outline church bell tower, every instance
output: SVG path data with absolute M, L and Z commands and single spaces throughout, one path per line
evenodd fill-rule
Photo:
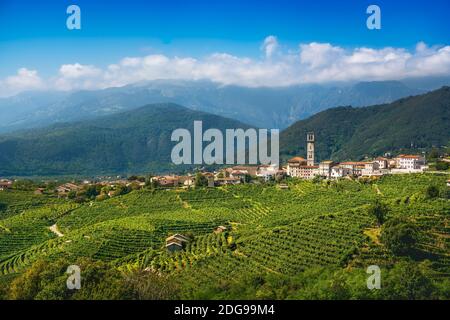
M 307 165 L 310 166 L 314 166 L 315 162 L 314 154 L 315 152 L 315 137 L 313 132 L 308 132 L 307 135 Z

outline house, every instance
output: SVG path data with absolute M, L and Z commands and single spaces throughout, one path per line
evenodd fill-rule
M 403 155 L 400 155 L 395 158 L 396 162 L 396 167 L 397 169 L 410 170 L 421 170 L 422 168 L 425 164 L 425 159 L 423 156 L 417 155 L 407 155 L 401 154 Z
M 327 179 L 329 179 L 331 176 L 331 168 L 336 164 L 332 161 L 331 161 L 327 160 L 329 161 L 324 161 L 320 162 L 318 171 L 318 175 Z
M 176 187 L 179 185 L 180 179 L 178 176 L 156 176 L 151 178 L 151 182 L 152 182 L 156 181 L 160 187 Z
M 280 183 L 278 187 L 282 190 L 286 190 L 290 188 L 289 187 L 288 184 L 284 183 L 281 184 Z
M 246 175 L 249 175 L 249 172 L 246 170 L 232 170 L 229 175 L 232 178 L 238 178 L 244 180 Z
M 394 159 L 389 159 L 388 162 L 388 166 L 389 170 L 391 168 L 395 168 L 397 164 L 397 161 Z
M 289 160 L 288 159 L 287 174 L 292 177 L 296 177 L 304 179 L 313 179 L 319 172 L 319 166 L 309 165 L 308 164 L 307 160 L 301 157 L 295 157 Z
M 365 163 L 361 173 L 362 176 L 368 176 L 381 175 L 381 173 L 378 161 L 374 161 L 372 162 L 367 162 Z
M 218 226 L 214 231 L 214 233 L 218 234 L 223 232 L 227 231 L 227 227 L 223 226 Z
M 216 178 L 215 183 L 216 186 L 231 185 L 236 185 L 241 183 L 241 179 L 240 178 L 226 177 L 224 178 Z
M 330 176 L 330 178 L 333 179 L 343 178 L 344 177 L 351 176 L 353 173 L 352 169 L 351 169 L 338 165 L 331 167 Z
M 278 177 L 278 176 L 282 176 L 284 175 L 284 171 L 279 169 L 279 166 L 276 164 L 273 164 L 269 165 L 264 165 L 260 166 L 257 172 L 257 176 L 262 178 L 266 181 L 269 181 Z
M 1 181 L 0 179 L 0 191 L 5 191 L 3 190 L 11 189 L 12 187 L 13 182 L 10 180 L 6 179 L 2 179 Z
M 388 169 L 388 159 L 384 157 L 378 157 L 373 161 L 377 162 L 380 170 L 383 169 Z
M 319 171 L 319 166 L 311 166 L 306 165 L 298 167 L 299 177 L 303 179 L 310 180 L 317 176 Z
M 240 171 L 245 172 L 251 176 L 256 176 L 259 167 L 257 166 L 235 166 L 231 168 L 233 172 L 234 171 Z
M 344 162 L 340 163 L 340 166 L 343 168 L 347 168 L 352 170 L 352 175 L 356 176 L 360 176 L 362 175 L 362 171 L 365 167 L 365 162 L 354 162 L 350 161 L 352 162 Z
M 189 238 L 181 234 L 176 234 L 166 238 L 166 249 L 171 252 L 183 250 L 184 249 L 186 245 L 190 240 Z
M 193 186 L 195 183 L 195 177 L 193 176 L 187 175 L 189 176 L 180 176 L 179 179 L 179 184 L 184 186 L 186 187 Z
M 34 192 L 35 195 L 43 195 L 45 190 L 44 188 L 37 188 Z
M 81 187 L 73 183 L 66 183 L 56 188 L 57 193 L 61 195 L 65 195 L 73 191 L 75 192 L 80 190 L 81 188 Z
M 307 165 L 307 160 L 301 157 L 295 157 L 288 160 L 287 171 L 287 175 L 293 177 L 300 177 L 299 167 Z

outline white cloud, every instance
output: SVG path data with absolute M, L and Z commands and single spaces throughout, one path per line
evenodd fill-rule
M 101 70 L 93 66 L 87 65 L 82 65 L 78 63 L 74 63 L 76 64 L 66 64 L 61 66 L 59 70 L 60 75 L 65 78 L 72 79 L 87 77 L 94 77 L 99 75 L 103 72 Z
M 104 71 L 94 66 L 90 65 L 84 65 L 77 63 L 73 64 L 65 64 L 60 67 L 58 76 L 52 79 L 53 87 L 60 90 L 85 89 L 95 89 L 102 88 L 101 84 L 98 82 L 103 76 Z
M 302 63 L 309 66 L 314 69 L 318 67 L 321 67 L 334 62 L 337 59 L 341 57 L 344 53 L 343 49 L 338 47 L 334 47 L 328 43 L 318 43 L 314 42 L 309 44 L 300 44 L 300 59 Z
M 264 58 L 259 59 L 237 56 L 227 53 L 217 52 L 201 58 L 187 57 L 172 57 L 161 54 L 154 54 L 141 57 L 125 57 L 119 61 L 103 69 L 92 65 L 83 65 L 79 63 L 61 65 L 57 75 L 44 80 L 39 77 L 37 71 L 20 68 L 17 74 L 0 81 L 2 88 L 0 95 L 11 95 L 24 90 L 49 88 L 62 90 L 95 89 L 124 85 L 144 80 L 167 79 L 181 79 L 192 80 L 207 79 L 224 84 L 232 84 L 252 87 L 261 86 L 280 86 L 309 83 L 323 83 L 333 81 L 352 81 L 389 80 L 411 77 L 441 75 L 450 75 L 450 46 L 439 47 L 429 46 L 422 42 L 418 43 L 414 51 L 398 48 L 387 47 L 378 49 L 363 47 L 347 49 L 327 43 L 313 42 L 299 45 L 296 51 L 281 52 L 277 38 L 269 35 L 264 41 L 261 47 L 265 54 Z
M 38 74 L 37 70 L 30 70 L 26 68 L 19 68 L 16 75 L 9 76 L 2 80 L 0 80 L 0 96 L 7 96 L 14 95 L 22 91 L 43 89 L 45 86 L 43 81 Z
M 265 53 L 266 58 L 271 58 L 274 54 L 278 48 L 278 41 L 276 37 L 272 35 L 266 37 L 263 43 L 262 48 Z

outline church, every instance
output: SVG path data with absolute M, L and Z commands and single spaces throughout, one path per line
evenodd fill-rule
M 319 174 L 319 167 L 315 163 L 315 137 L 314 132 L 307 132 L 307 158 L 305 159 L 302 157 L 295 157 L 289 160 L 288 159 L 287 171 L 287 175 L 292 177 L 296 177 L 304 179 L 312 179 Z

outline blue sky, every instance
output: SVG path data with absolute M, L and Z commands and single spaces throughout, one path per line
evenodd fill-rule
M 1 0 L 0 5 L 0 79 L 16 73 L 20 67 L 38 71 L 41 77 L 50 77 L 56 74 L 62 65 L 76 63 L 104 68 L 126 57 L 143 56 L 151 54 L 163 54 L 170 57 L 175 56 L 201 58 L 217 52 L 222 52 L 240 57 L 261 58 L 261 44 L 267 36 L 272 35 L 276 37 L 279 48 L 285 51 L 296 50 L 301 43 L 327 43 L 347 49 L 366 47 L 377 49 L 392 47 L 413 50 L 420 41 L 432 46 L 449 45 L 450 25 L 450 0 L 418 1 L 376 1 L 354 0 L 336 1 L 262 0 L 258 1 L 244 0 L 155 0 L 151 1 L 77 0 L 34 1 L 16 0 Z M 66 7 L 71 4 L 77 4 L 82 10 L 82 29 L 69 31 L 66 27 Z M 382 30 L 371 30 L 366 29 L 366 7 L 371 4 L 379 5 L 382 12 Z

